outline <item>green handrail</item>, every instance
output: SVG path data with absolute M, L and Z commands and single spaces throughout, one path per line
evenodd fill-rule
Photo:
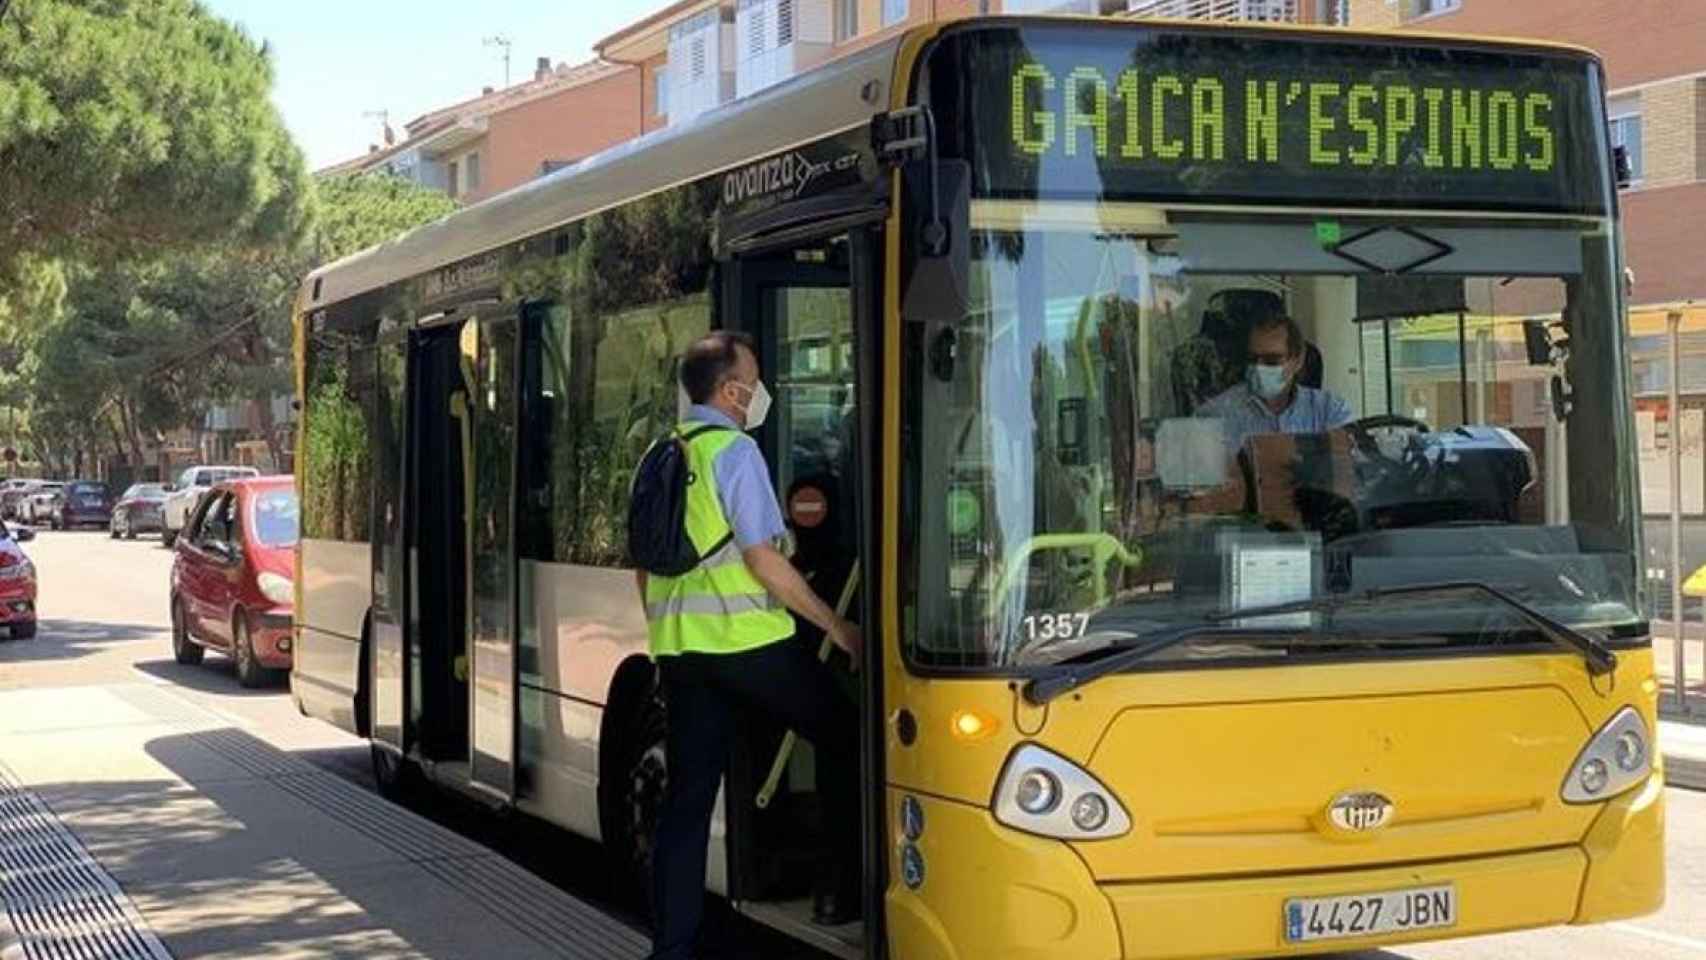
M 991 596 L 991 619 L 1002 604 L 1020 572 L 1026 570 L 1032 555 L 1042 550 L 1089 550 L 1096 571 L 1095 590 L 1095 601 L 1099 606 L 1108 602 L 1105 572 L 1107 564 L 1117 559 L 1125 568 L 1136 568 L 1144 562 L 1142 548 L 1128 548 L 1112 535 L 1104 532 L 1092 533 L 1054 533 L 1037 535 L 1026 539 L 1010 557 Z

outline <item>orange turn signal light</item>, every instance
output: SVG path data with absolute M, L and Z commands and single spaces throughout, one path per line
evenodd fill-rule
M 954 738 L 965 741 L 977 741 L 992 735 L 998 728 L 999 724 L 994 716 L 984 711 L 973 709 L 959 709 L 953 714 L 951 720 L 951 728 Z

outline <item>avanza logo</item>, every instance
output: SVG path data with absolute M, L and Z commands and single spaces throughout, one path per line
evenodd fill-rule
M 1328 809 L 1328 817 L 1335 827 L 1348 832 L 1364 832 L 1378 829 L 1389 823 L 1395 807 L 1387 797 L 1375 792 L 1353 792 L 1336 797 Z
M 723 183 L 723 203 L 730 206 L 779 194 L 785 199 L 793 199 L 817 176 L 829 168 L 829 164 L 814 164 L 798 153 L 791 153 L 755 163 L 725 176 Z

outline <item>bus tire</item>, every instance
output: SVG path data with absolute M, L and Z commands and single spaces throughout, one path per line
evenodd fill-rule
M 653 843 L 667 779 L 665 748 L 667 716 L 656 669 L 641 660 L 642 666 L 622 673 L 605 719 L 599 797 L 601 835 L 610 861 L 613 894 L 649 917 Z
M 388 747 L 377 742 L 370 742 L 370 758 L 376 791 L 384 798 L 393 802 L 401 803 L 414 793 L 420 782 L 420 770 L 412 761 Z

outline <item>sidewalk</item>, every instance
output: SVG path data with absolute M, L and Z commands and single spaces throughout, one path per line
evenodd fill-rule
M 646 939 L 491 851 L 373 795 L 360 786 L 256 738 L 231 721 L 160 684 L 134 683 L 0 691 L 0 960 L 95 956 L 156 960 L 356 957 L 372 960 L 431 958 L 576 958 L 620 960 L 645 956 Z
M 1678 712 L 1674 668 L 1674 645 L 1672 624 L 1655 622 L 1654 648 L 1655 670 L 1660 683 L 1659 722 L 1658 741 L 1665 762 L 1667 783 L 1689 789 L 1706 790 L 1706 665 L 1702 664 L 1703 633 L 1706 629 L 1697 623 L 1688 624 L 1685 639 L 1688 714 Z

